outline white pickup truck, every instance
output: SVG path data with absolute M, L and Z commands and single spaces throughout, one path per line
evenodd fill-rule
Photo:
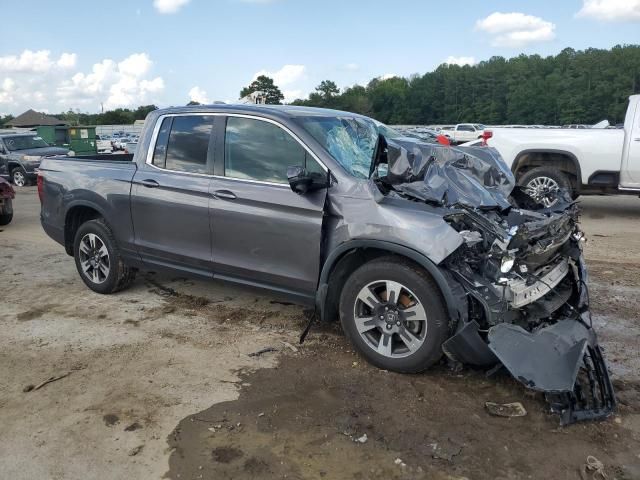
M 530 129 L 492 128 L 493 137 L 488 140 L 488 145 L 497 149 L 516 176 L 518 184 L 524 187 L 534 197 L 548 205 L 554 202 L 554 194 L 560 189 L 566 189 L 575 197 L 586 194 L 625 193 L 640 194 L 640 94 L 629 97 L 629 104 L 625 118 L 624 129 Z
M 485 129 L 485 125 L 479 124 L 463 123 L 450 127 L 443 127 L 439 133 L 450 139 L 451 143 L 457 144 L 471 141 L 482 138 L 483 133 Z

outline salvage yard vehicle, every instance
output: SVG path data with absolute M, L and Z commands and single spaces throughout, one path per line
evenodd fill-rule
M 474 124 L 466 123 L 464 124 L 458 124 L 452 127 L 441 129 L 439 133 L 449 138 L 452 143 L 461 143 L 470 141 L 481 138 L 486 127 L 481 124 Z
M 70 150 L 65 148 L 55 147 L 51 147 L 40 137 L 33 133 L 3 132 L 0 135 L 0 177 L 12 181 L 15 185 L 20 187 L 28 185 L 36 180 L 37 175 L 36 170 L 39 166 L 43 156 L 65 154 Z
M 93 291 L 107 295 L 130 286 L 138 269 L 167 269 L 269 289 L 315 307 L 321 321 L 339 318 L 347 337 L 368 361 L 383 369 L 408 373 L 424 371 L 446 355 L 451 362 L 489 367 L 502 365 L 527 387 L 544 393 L 563 423 L 606 417 L 615 409 L 615 396 L 590 318 L 586 268 L 582 254 L 577 205 L 568 197 L 547 208 L 516 187 L 514 177 L 495 149 L 487 147 L 449 147 L 406 137 L 388 138 L 372 119 L 348 112 L 291 106 L 241 105 L 187 106 L 153 111 L 148 115 L 135 155 L 49 158 L 42 162 L 38 178 L 42 227 L 74 259 L 81 279 Z
M 113 147 L 110 139 L 103 137 L 99 135 L 96 135 L 96 145 L 97 153 L 112 153 L 113 151 Z
M 516 129 L 492 128 L 493 138 L 487 143 L 498 150 L 515 175 L 518 184 L 523 186 L 531 195 L 548 206 L 556 201 L 556 193 L 561 190 L 569 191 L 574 198 L 580 195 L 616 193 L 637 195 L 640 190 L 640 95 L 633 95 L 629 99 L 623 130 L 599 128 L 549 129 Z
M 0 177 L 0 226 L 8 225 L 12 221 L 13 217 L 13 201 L 15 198 L 15 192 L 13 188 L 7 181 Z

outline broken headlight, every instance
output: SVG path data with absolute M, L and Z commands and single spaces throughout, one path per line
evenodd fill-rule
M 502 257 L 502 258 L 500 266 L 500 271 L 505 274 L 511 271 L 513 267 L 515 262 L 515 258 L 511 256 L 507 255 L 506 255 Z

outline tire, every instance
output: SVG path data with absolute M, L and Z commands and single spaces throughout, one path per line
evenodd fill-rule
M 527 193 L 537 201 L 541 203 L 546 207 L 554 205 L 557 201 L 557 195 L 553 193 L 562 190 L 567 191 L 572 198 L 575 198 L 573 188 L 567 175 L 555 168 L 551 167 L 537 167 L 528 171 L 520 177 L 518 183 L 524 190 Z
M 0 226 L 4 226 L 10 224 L 12 220 L 13 216 L 13 214 L 2 214 L 4 215 L 0 215 Z
M 29 181 L 25 170 L 21 167 L 15 167 L 11 172 L 11 177 L 12 181 L 15 185 L 19 187 L 28 186 L 30 182 Z
M 128 266 L 124 263 L 111 230 L 103 219 L 94 219 L 86 222 L 79 227 L 74 238 L 74 256 L 77 269 L 83 282 L 93 291 L 102 294 L 110 294 L 129 287 L 135 278 L 136 269 Z
M 345 283 L 340 298 L 340 317 L 343 330 L 355 348 L 367 361 L 380 368 L 401 373 L 418 373 L 435 364 L 442 356 L 442 344 L 449 336 L 448 318 L 441 293 L 435 282 L 426 272 L 410 263 L 394 257 L 383 257 L 366 263 L 353 272 Z M 362 301 L 363 291 L 368 297 L 367 302 Z M 387 291 L 400 292 L 387 295 Z

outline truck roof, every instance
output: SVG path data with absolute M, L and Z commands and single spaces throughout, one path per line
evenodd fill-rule
M 243 104 L 213 104 L 211 105 L 205 105 L 174 107 L 156 110 L 152 112 L 158 115 L 170 113 L 186 113 L 203 112 L 226 113 L 242 113 L 265 114 L 271 116 L 277 116 L 289 118 L 294 117 L 324 116 L 351 117 L 364 117 L 362 115 L 350 112 L 323 108 L 287 105 L 265 105 Z

